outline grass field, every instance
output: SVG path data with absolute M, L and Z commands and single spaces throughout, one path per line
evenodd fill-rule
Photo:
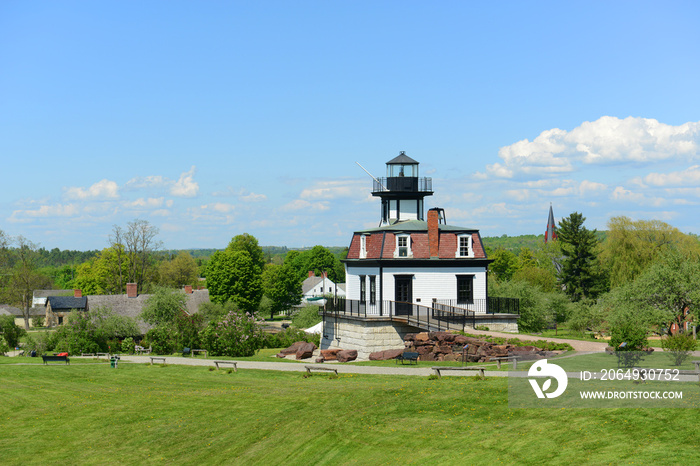
M 231 373 L 190 366 L 122 364 L 115 371 L 106 364 L 38 365 L 1 365 L 0 446 L 2 464 L 232 464 L 370 464 L 429 463 L 528 464 L 692 463 L 697 460 L 694 448 L 700 439 L 696 426 L 696 409 L 617 409 L 595 410 L 508 409 L 506 378 L 447 377 L 435 381 L 424 377 L 355 375 L 343 374 L 335 380 L 324 374 L 304 379 L 300 373 L 247 370 Z

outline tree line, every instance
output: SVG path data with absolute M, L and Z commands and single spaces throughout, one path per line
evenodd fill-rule
M 697 318 L 697 307 L 700 302 L 700 291 L 696 285 L 700 280 L 700 242 L 697 236 L 685 233 L 660 220 L 633 220 L 624 216 L 613 217 L 608 221 L 605 235 L 586 228 L 584 215 L 575 212 L 560 221 L 557 230 L 558 240 L 546 243 L 542 240 L 534 248 L 523 247 L 515 252 L 502 247 L 492 248 L 486 238 L 487 253 L 493 261 L 489 269 L 491 294 L 521 298 L 521 316 L 519 324 L 522 331 L 538 332 L 547 327 L 566 323 L 571 330 L 603 333 L 615 336 L 614 341 L 632 340 L 632 335 L 646 335 L 653 333 L 669 335 L 677 328 L 681 333 L 687 321 L 693 324 Z M 646 336 L 632 346 L 639 349 L 646 344 Z
M 22 236 L 10 237 L 0 230 L 0 302 L 18 306 L 24 311 L 25 328 L 29 329 L 29 317 L 34 289 L 80 289 L 84 295 L 125 294 L 127 283 L 137 283 L 139 293 L 150 293 L 159 287 L 180 288 L 186 285 L 209 287 L 212 301 L 219 303 L 232 302 L 243 312 L 279 312 L 299 303 L 301 299 L 301 284 L 310 269 L 318 274 L 325 272 L 337 283 L 344 281 L 344 269 L 339 257 L 320 245 L 304 251 L 260 247 L 256 238 L 246 233 L 234 237 L 224 250 L 198 250 L 211 252 L 209 257 L 201 254 L 196 259 L 187 251 L 180 251 L 176 254 L 163 250 L 162 242 L 158 238 L 159 230 L 147 221 L 137 219 L 123 226 L 114 225 L 106 247 L 100 251 L 90 251 L 81 256 L 73 251 L 64 253 L 55 248 L 49 252 Z M 73 262 L 60 265 L 63 260 Z M 286 250 L 284 257 L 277 256 Z M 77 264 L 80 258 L 88 258 Z

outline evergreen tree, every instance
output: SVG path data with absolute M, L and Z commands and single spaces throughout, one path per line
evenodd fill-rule
M 584 225 L 585 218 L 579 212 L 575 212 L 560 221 L 558 231 L 558 237 L 564 257 L 560 278 L 566 292 L 575 303 L 583 298 L 594 298 L 601 290 L 601 276 L 596 267 L 596 259 L 595 250 L 598 244 L 595 230 L 590 231 Z

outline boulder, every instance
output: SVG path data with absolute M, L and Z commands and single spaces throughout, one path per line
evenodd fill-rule
M 315 362 L 318 363 L 322 363 L 326 360 L 322 357 L 318 357 L 320 358 L 316 358 Z
M 428 354 L 423 354 L 419 356 L 419 360 L 422 361 L 436 361 L 437 359 L 435 354 L 433 353 L 426 353 Z
M 447 345 L 436 345 L 433 349 L 432 353 L 441 354 L 447 354 L 452 353 L 452 347 L 451 347 Z
M 299 341 L 300 342 L 295 342 L 294 344 L 287 348 L 280 351 L 280 354 L 286 355 L 295 354 L 302 345 L 307 344 L 307 342 Z
M 309 358 L 313 355 L 313 353 L 316 349 L 315 344 L 311 343 L 305 343 L 300 346 L 296 352 L 296 359 L 299 360 Z
M 390 349 L 392 350 L 387 350 L 371 353 L 369 357 L 370 360 L 387 360 L 394 359 L 405 351 L 405 349 Z
M 416 333 L 415 340 L 417 342 L 426 342 L 430 340 L 428 332 L 422 332 L 417 334 Z
M 337 359 L 337 353 L 342 350 L 338 349 L 324 349 L 326 350 L 321 350 L 320 353 L 321 357 L 328 361 Z
M 468 337 L 461 335 L 456 335 L 453 340 L 454 344 L 457 345 L 464 345 L 468 343 Z
M 355 360 L 357 357 L 357 351 L 355 350 L 342 350 L 337 353 L 337 360 L 340 362 L 347 362 Z

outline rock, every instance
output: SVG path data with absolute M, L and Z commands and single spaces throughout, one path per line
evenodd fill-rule
M 357 351 L 355 350 L 342 350 L 337 353 L 337 360 L 340 362 L 347 362 L 355 360 L 357 357 Z
M 277 356 L 275 357 L 280 358 L 286 358 L 286 355 L 281 353 L 281 352 L 275 355 Z
M 287 348 L 280 351 L 280 354 L 288 355 L 291 354 L 295 354 L 302 345 L 307 344 L 307 342 L 299 341 L 301 342 L 295 342 L 294 344 Z
M 321 350 L 320 353 L 321 357 L 328 361 L 337 359 L 337 353 L 342 350 L 338 349 L 324 349 L 326 350 Z
M 432 346 L 419 346 L 421 347 L 417 347 L 416 350 L 419 354 L 420 355 L 424 355 L 432 352 Z
M 404 340 L 406 342 L 411 342 L 415 341 L 416 334 L 410 333 L 405 335 Z
M 296 359 L 298 360 L 305 359 L 311 357 L 316 348 L 315 344 L 311 343 L 305 343 L 300 346 L 296 352 Z
M 428 354 L 420 355 L 419 357 L 419 361 L 436 361 L 437 359 L 435 354 L 433 353 L 426 353 Z
M 422 332 L 417 334 L 416 333 L 415 340 L 417 342 L 426 342 L 430 340 L 428 332 Z
M 468 343 L 468 339 L 466 336 L 460 335 L 456 335 L 453 340 L 453 341 L 455 344 L 456 345 L 462 345 L 462 346 Z
M 447 354 L 452 353 L 452 349 L 450 346 L 444 345 L 436 345 L 433 349 L 432 353 L 439 354 Z
M 387 350 L 371 353 L 369 357 L 370 360 L 387 360 L 394 359 L 405 351 L 405 349 L 390 349 L 392 350 Z
M 316 363 L 322 363 L 326 360 L 322 357 L 320 357 L 315 360 Z

